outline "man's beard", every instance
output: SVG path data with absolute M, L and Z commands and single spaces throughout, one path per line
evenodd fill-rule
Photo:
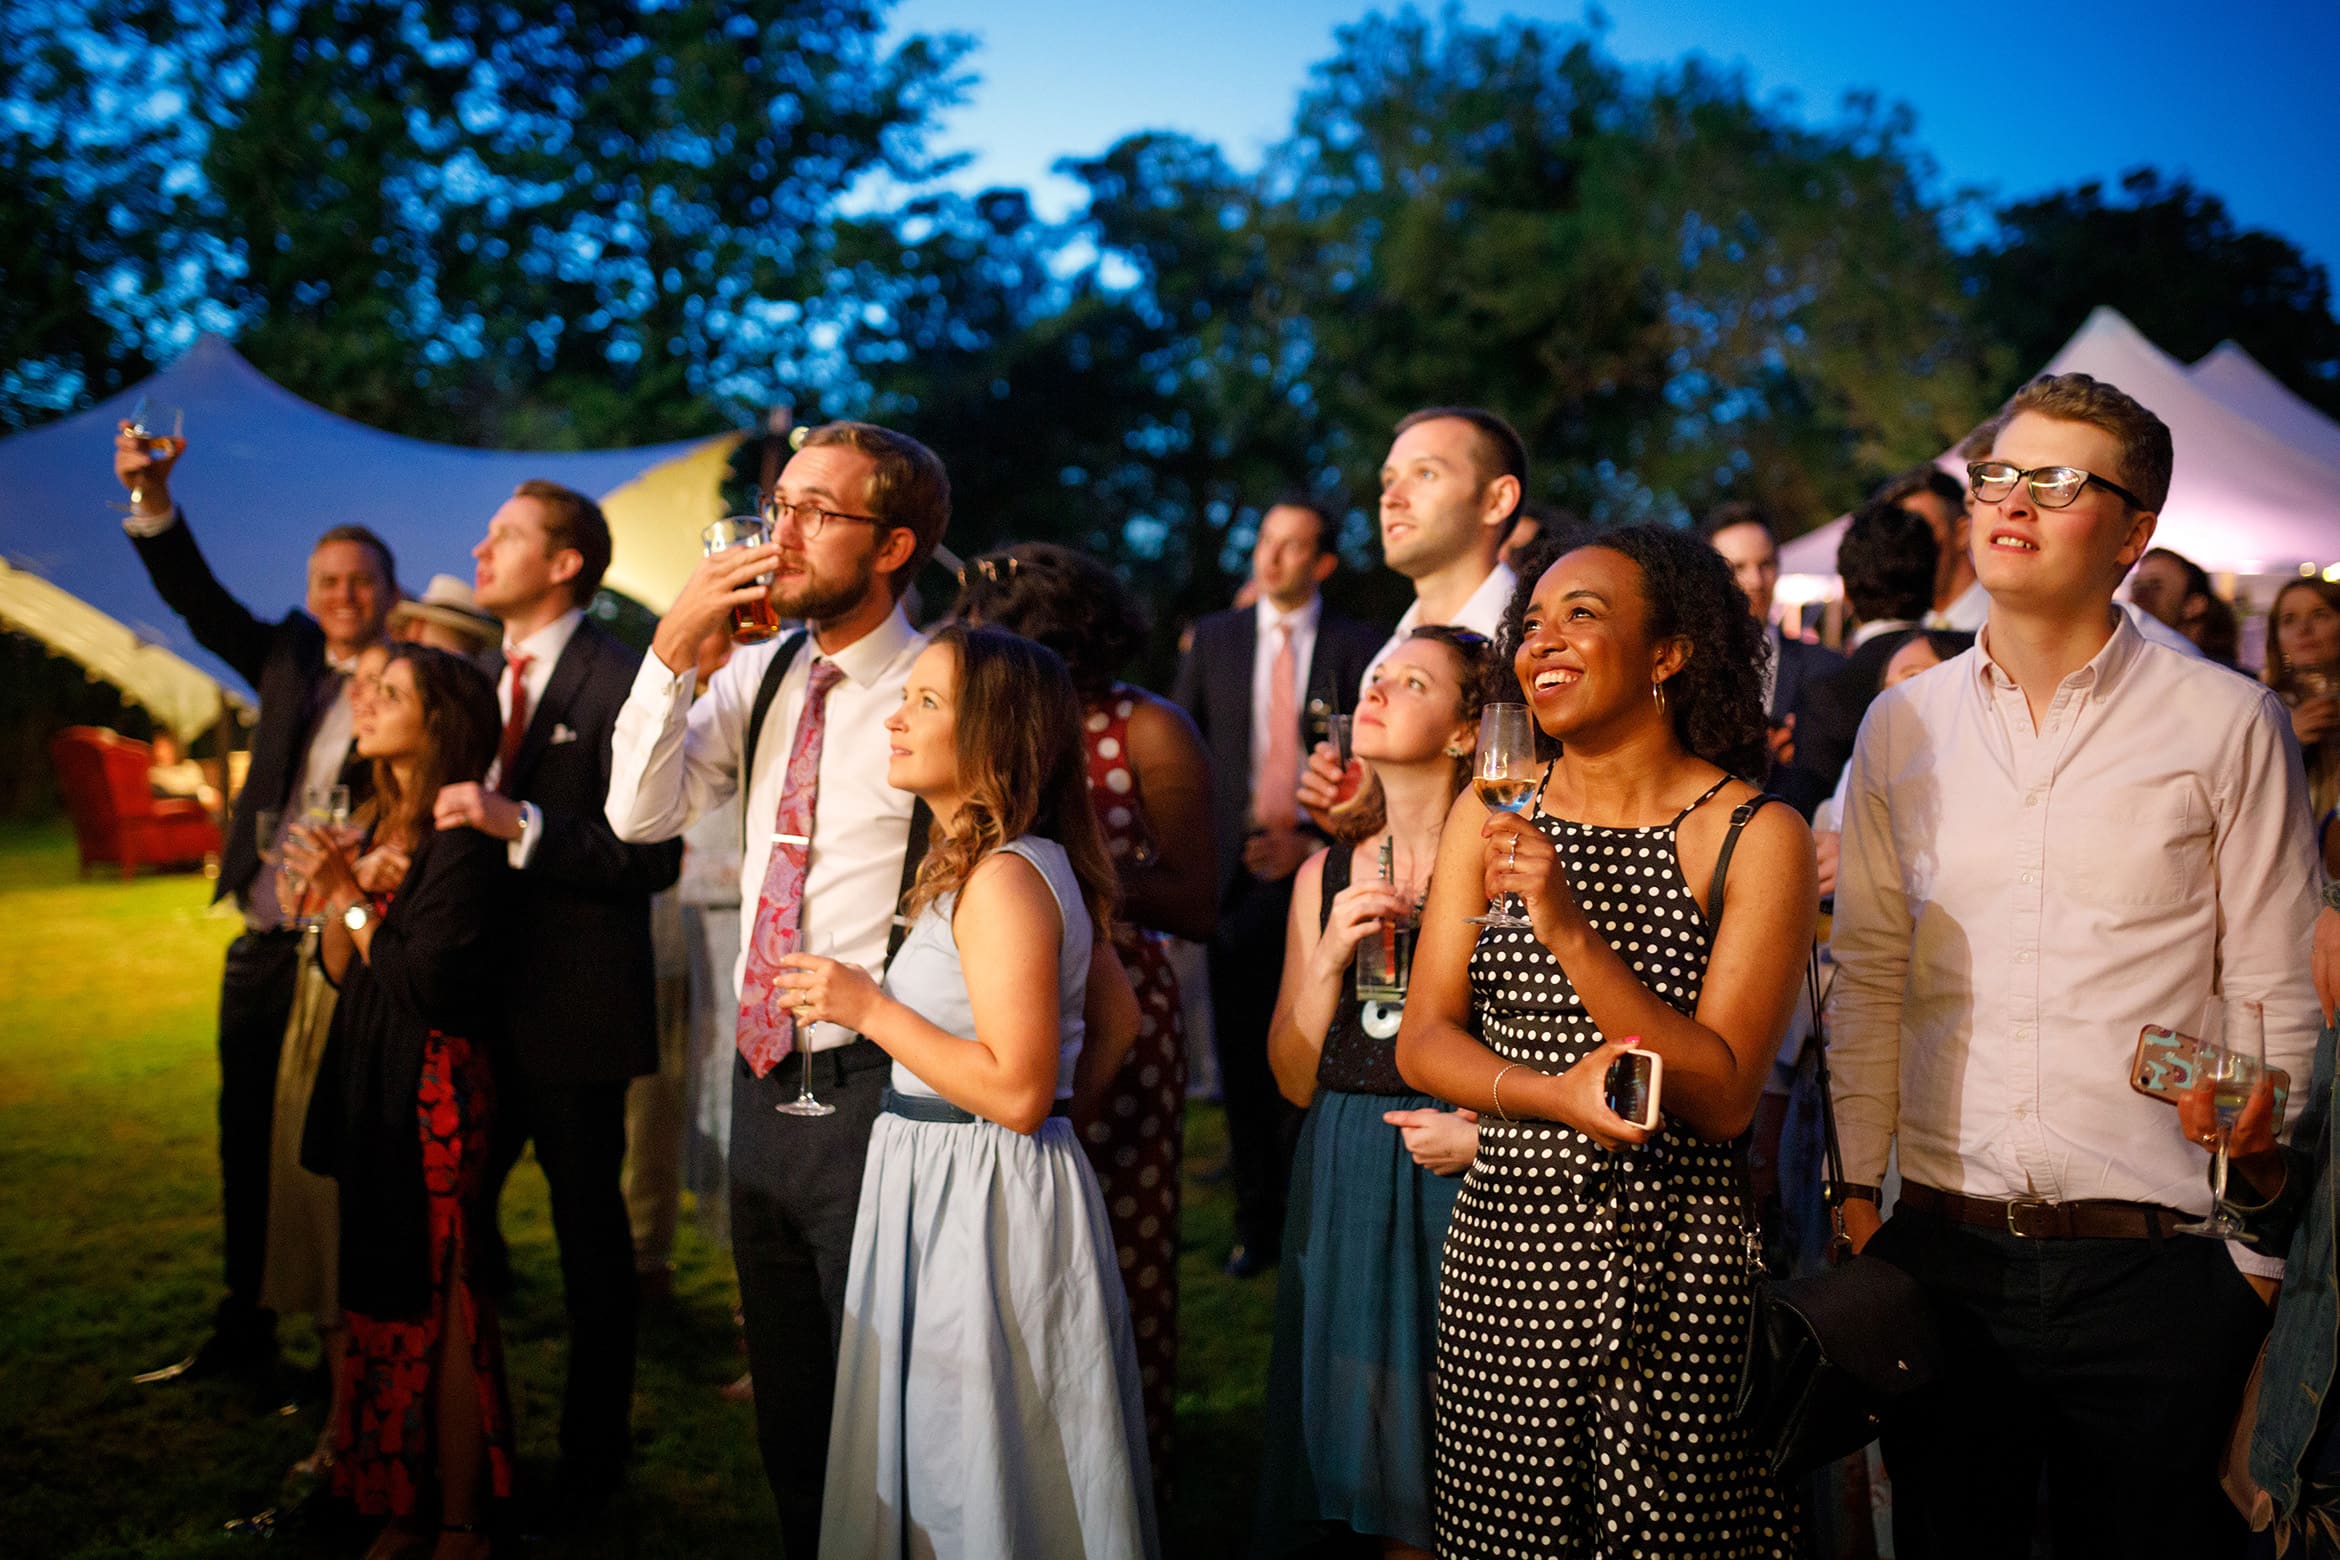
M 784 617 L 815 623 L 832 620 L 861 604 L 871 589 L 874 573 L 865 563 L 846 578 L 825 580 L 808 575 L 790 585 L 776 584 L 770 598 L 775 609 Z

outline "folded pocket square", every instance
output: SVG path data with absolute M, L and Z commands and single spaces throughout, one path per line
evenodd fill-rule
M 565 724 L 556 724 L 549 740 L 553 746 L 578 741 L 578 733 Z

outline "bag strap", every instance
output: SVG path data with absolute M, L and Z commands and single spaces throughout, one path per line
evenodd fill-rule
M 747 838 L 746 793 L 751 782 L 761 731 L 782 681 L 808 638 L 808 630 L 800 628 L 784 638 L 761 676 L 744 736 L 744 748 L 739 780 L 741 803 L 741 847 L 744 854 Z
M 1719 926 L 1728 868 L 1742 832 L 1747 824 L 1762 807 L 1775 802 L 1785 804 L 1785 799 L 1773 793 L 1760 792 L 1733 810 L 1712 874 L 1706 902 L 1706 917 L 1711 928 Z
M 895 904 L 888 936 L 886 964 L 888 968 L 906 936 L 910 922 L 903 909 L 928 848 L 933 815 L 926 801 L 920 797 L 914 802 Z

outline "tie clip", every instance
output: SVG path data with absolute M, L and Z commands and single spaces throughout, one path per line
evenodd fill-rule
M 775 833 L 774 838 L 776 843 L 805 847 L 809 847 L 811 842 L 809 836 L 783 833 Z

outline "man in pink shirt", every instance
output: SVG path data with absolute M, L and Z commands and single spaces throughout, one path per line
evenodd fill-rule
M 2040 378 L 2017 394 L 1970 473 L 1973 561 L 1991 604 L 1977 647 L 1890 690 L 1867 715 L 1851 765 L 1834 929 L 1834 1066 L 1848 1180 L 1875 1187 L 1895 1154 L 1903 1190 L 1882 1230 L 1874 1198 L 1849 1204 L 1854 1238 L 1915 1276 L 1937 1312 L 1948 1357 L 1942 1385 L 1887 1429 L 1897 1552 L 1906 1558 L 2029 1554 L 2043 1480 L 2057 1554 L 2207 1557 L 2242 1553 L 2245 1530 L 2215 1484 L 2215 1469 L 2269 1312 L 2252 1281 L 2280 1272 L 2279 1256 L 2175 1232 L 2210 1208 L 2204 1153 L 2182 1136 L 2175 1110 L 2128 1087 L 2129 1068 L 2143 1025 L 2193 1032 L 2208 996 L 2263 1002 L 2266 1060 L 2305 1085 L 2319 1022 L 2309 954 L 2319 894 L 2300 759 L 2280 706 L 2265 688 L 2143 638 L 2112 597 L 2148 546 L 2171 478 L 2171 437 L 2159 419 L 2115 387 L 2075 374 Z

